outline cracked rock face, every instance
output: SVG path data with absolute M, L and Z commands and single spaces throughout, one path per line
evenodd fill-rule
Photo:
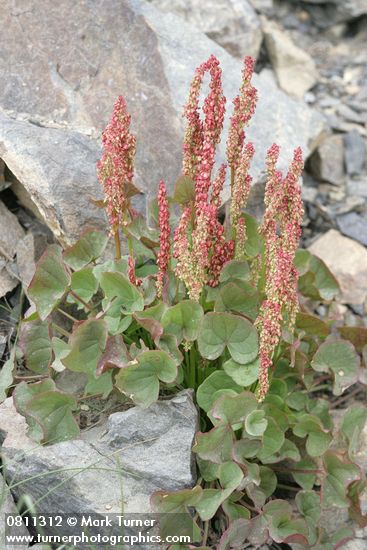
M 231 99 L 237 95 L 241 77 L 241 63 L 201 32 L 178 17 L 168 13 L 163 14 L 151 5 L 139 1 L 107 0 L 102 3 L 92 2 L 26 0 L 20 3 L 3 0 L 3 21 L 0 45 L 3 55 L 0 61 L 0 113 L 0 156 L 27 191 L 52 230 L 61 240 L 74 241 L 84 227 L 105 224 L 105 216 L 90 203 L 90 198 L 100 198 L 101 192 L 95 173 L 95 163 L 100 155 L 100 134 L 109 119 L 115 99 L 121 93 L 126 99 L 138 142 L 136 164 L 136 182 L 147 196 L 138 198 L 137 208 L 145 214 L 147 202 L 155 196 L 159 180 L 164 178 L 170 191 L 181 169 L 181 153 L 184 123 L 181 116 L 195 68 L 212 53 L 220 59 L 229 114 L 231 110 Z M 254 83 L 259 91 L 259 104 L 248 133 L 256 149 L 251 172 L 256 183 L 265 165 L 265 152 L 275 140 L 282 146 L 282 165 L 287 166 L 294 148 L 300 144 L 307 156 L 319 137 L 324 125 L 322 118 L 302 103 L 291 99 L 277 88 L 275 83 L 265 75 L 254 76 Z M 221 141 L 218 162 L 225 159 L 225 140 Z
M 25 494 L 30 495 L 40 514 L 44 511 L 55 513 L 93 513 L 97 514 L 114 513 L 151 513 L 149 498 L 155 490 L 172 491 L 194 486 L 195 478 L 191 449 L 198 422 L 196 409 L 190 391 L 183 391 L 170 400 L 157 402 L 148 409 L 132 408 L 126 411 L 112 414 L 105 426 L 85 432 L 84 439 L 67 441 L 44 447 L 36 446 L 26 435 L 25 419 L 16 412 L 11 397 L 0 406 L 0 436 L 3 440 L 2 455 L 5 466 L 5 477 L 17 501 Z

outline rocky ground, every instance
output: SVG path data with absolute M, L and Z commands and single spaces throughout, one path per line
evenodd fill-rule
M 56 239 L 66 243 L 75 240 L 83 227 L 105 225 L 104 215 L 92 205 L 92 199 L 101 197 L 94 164 L 100 155 L 100 134 L 108 119 L 115 96 L 125 94 L 138 138 L 137 183 L 146 195 L 139 197 L 138 208 L 145 213 L 147 203 L 155 194 L 158 182 L 163 177 L 171 189 L 180 170 L 183 123 L 180 116 L 194 68 L 212 53 L 218 56 L 223 67 L 225 93 L 229 99 L 236 94 L 240 80 L 241 58 L 249 54 L 258 58 L 254 82 L 259 91 L 259 105 L 248 133 L 257 148 L 252 171 L 255 181 L 251 202 L 252 211 L 260 213 L 265 150 L 276 140 L 282 147 L 282 165 L 286 166 L 294 147 L 301 145 L 307 158 L 303 181 L 305 208 L 303 244 L 325 261 L 342 283 L 342 297 L 333 314 L 350 325 L 367 326 L 367 48 L 367 0 L 155 0 L 130 3 L 126 0 L 105 0 L 102 10 L 93 4 L 63 0 L 58 3 L 38 0 L 16 3 L 9 0 L 0 0 L 3 22 L 0 42 L 0 224 L 0 360 L 7 358 L 24 302 L 20 287 L 29 283 L 37 260 L 48 243 Z M 366 549 L 367 541 L 360 537 L 351 549 Z M 225 147 L 223 143 L 218 157 L 223 158 Z

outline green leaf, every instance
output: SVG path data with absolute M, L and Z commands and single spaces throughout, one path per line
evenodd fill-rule
M 349 407 L 344 414 L 341 425 L 341 433 L 345 436 L 349 443 L 349 456 L 352 458 L 355 453 L 359 450 L 360 444 L 360 437 L 367 420 L 367 408 L 361 404 L 357 404 Z
M 233 453 L 234 458 L 238 463 L 243 464 L 247 464 L 246 458 L 254 458 L 261 447 L 261 440 L 243 438 L 243 439 L 236 441 L 234 447 Z
M 53 363 L 52 361 L 51 367 L 54 371 L 58 372 L 62 372 L 66 367 L 62 364 L 62 360 L 66 357 L 70 351 L 70 347 L 69 347 L 68 343 L 56 337 L 52 337 L 52 349 L 55 357 Z
M 183 339 L 187 341 L 192 341 L 196 340 L 201 322 L 204 314 L 202 307 L 196 302 L 192 300 L 185 300 L 169 308 L 163 313 L 162 320 L 162 324 L 166 333 L 175 335 L 179 344 Z
M 99 286 L 96 278 L 93 273 L 93 268 L 85 268 L 78 271 L 74 272 L 71 277 L 71 289 L 81 298 L 88 303 L 97 291 Z M 79 301 L 75 300 L 79 307 L 84 307 Z
M 108 236 L 105 231 L 87 230 L 76 243 L 68 248 L 64 252 L 64 261 L 74 270 L 79 270 L 102 255 L 108 242 Z
M 306 250 L 298 250 L 295 257 L 295 265 L 301 276 L 299 280 L 299 288 L 302 294 L 313 299 L 329 301 L 333 299 L 339 294 L 340 288 L 336 279 L 323 261 Z
M 206 521 L 212 518 L 215 514 L 220 506 L 233 492 L 241 483 L 243 478 L 243 473 L 240 467 L 233 462 L 229 461 L 222 464 L 219 468 L 219 477 L 222 488 L 222 490 L 218 489 L 204 489 L 200 502 L 196 505 L 196 509 L 199 514 L 202 521 Z
M 144 407 L 148 407 L 158 399 L 159 391 L 159 381 L 167 383 L 171 383 L 177 378 L 177 366 L 174 360 L 165 351 L 157 350 L 141 352 L 136 358 L 136 363 L 126 367 L 120 370 L 116 377 L 116 385 L 119 390 L 126 394 L 138 405 Z
M 303 489 L 307 490 L 311 490 L 315 484 L 317 475 L 316 474 L 318 469 L 317 464 L 308 458 L 304 458 L 292 467 L 291 472 L 290 472 L 294 479 Z
M 296 327 L 299 329 L 304 331 L 308 335 L 320 337 L 325 337 L 329 335 L 330 331 L 329 327 L 326 322 L 317 317 L 316 316 L 299 312 L 296 319 Z
M 332 435 L 328 431 L 324 429 L 320 420 L 318 417 L 310 414 L 304 414 L 299 418 L 297 423 L 293 428 L 293 433 L 299 437 L 307 437 L 306 444 L 306 450 L 311 457 L 317 457 L 323 455 L 329 447 L 332 440 Z
M 181 352 L 178 347 L 177 340 L 173 335 L 162 335 L 159 342 L 159 348 L 167 352 L 174 360 L 176 365 L 178 366 L 182 363 L 183 357 Z
M 258 403 L 254 394 L 246 391 L 244 391 L 237 395 L 223 395 L 215 402 L 210 414 L 217 419 L 232 425 L 244 422 L 248 415 L 256 409 Z
M 197 457 L 197 461 L 199 468 L 201 476 L 204 480 L 208 482 L 215 481 L 219 476 L 219 470 L 220 466 L 219 464 L 215 464 L 209 461 L 203 460 L 199 457 Z
M 269 522 L 269 534 L 274 541 L 279 543 L 284 542 L 291 542 L 304 544 L 308 543 L 307 537 L 308 533 L 308 528 L 305 521 L 301 519 L 296 519 L 292 517 L 292 507 L 288 502 L 277 499 L 270 502 L 265 505 L 263 511 Z
M 116 335 L 108 337 L 104 351 L 100 357 L 98 361 L 96 372 L 98 376 L 103 373 L 108 369 L 119 368 L 119 369 L 124 368 L 128 365 L 131 360 L 131 358 L 128 352 L 127 348 L 121 335 Z
M 295 500 L 297 507 L 299 511 L 305 518 L 309 530 L 308 539 L 310 544 L 312 545 L 316 544 L 317 540 L 317 531 L 316 527 L 318 524 L 321 512 L 321 508 L 320 497 L 316 492 L 312 491 L 299 491 L 296 496 Z
M 191 489 L 186 489 L 169 493 L 161 491 L 154 492 L 151 498 L 151 503 L 154 509 L 162 513 L 178 513 L 182 511 L 187 507 L 192 507 L 197 505 L 201 498 L 203 489 L 198 485 Z
M 272 464 L 286 460 L 291 460 L 296 462 L 301 459 L 300 453 L 295 443 L 291 440 L 285 439 L 284 443 L 280 449 L 270 457 L 266 459 L 262 459 L 264 464 Z
M 260 514 L 251 519 L 240 518 L 231 522 L 228 528 L 223 534 L 220 540 L 217 550 L 228 550 L 231 548 L 240 548 L 238 549 L 246 548 L 250 544 L 257 548 L 258 548 L 267 542 L 269 536 L 267 522 L 265 518 L 262 514 Z
M 236 384 L 246 387 L 252 384 L 258 379 L 259 369 L 259 359 L 257 358 L 248 364 L 242 365 L 236 362 L 232 359 L 230 359 L 223 364 L 223 368 L 227 375 L 231 377 Z
M 358 380 L 358 372 L 360 364 L 360 359 L 351 343 L 343 340 L 335 340 L 323 343 L 319 348 L 312 360 L 311 365 L 314 370 L 318 372 L 331 372 L 334 376 L 334 382 L 333 393 L 340 396 L 344 391 Z
M 143 311 L 134 313 L 134 317 L 139 324 L 146 330 L 149 332 L 152 337 L 154 342 L 158 345 L 159 340 L 163 332 L 163 327 L 161 321 L 163 313 L 166 311 L 166 306 L 162 301 L 156 305 L 146 309 Z
M 70 283 L 70 276 L 64 265 L 62 258 L 62 249 L 57 245 L 50 245 L 42 256 L 38 262 L 35 273 L 28 289 L 28 294 L 30 298 L 35 304 L 41 320 L 45 320 L 46 318 L 58 304 L 63 297 Z
M 11 352 L 9 358 L 2 366 L 0 372 L 0 404 L 7 398 L 7 391 L 13 382 L 13 374 L 15 370 L 15 352 L 16 348 L 14 347 Z
M 251 436 L 262 436 L 267 428 L 268 422 L 265 416 L 265 411 L 261 410 L 254 410 L 246 417 L 245 422 L 245 429 L 247 433 Z
M 244 261 L 235 260 L 231 260 L 225 264 L 221 272 L 219 279 L 220 282 L 225 282 L 231 279 L 236 279 L 244 281 L 249 281 L 251 277 L 250 269 L 248 262 Z
M 55 443 L 66 440 L 75 438 L 79 436 L 79 427 L 72 413 L 77 407 L 77 401 L 75 397 L 59 391 L 49 391 L 37 395 L 27 403 L 27 413 L 36 419 L 42 430 L 43 434 L 42 443 Z
M 224 491 L 219 489 L 210 489 L 203 489 L 202 497 L 199 503 L 195 507 L 202 521 L 207 521 L 213 518 L 222 502 L 232 493 L 232 490 L 228 490 Z
M 249 510 L 243 506 L 232 501 L 230 497 L 222 503 L 222 507 L 224 512 L 228 517 L 231 523 L 232 522 L 237 519 L 241 518 L 250 519 L 251 515 Z
M 351 326 L 353 327 L 346 326 L 338 328 L 338 330 L 343 339 L 347 340 L 353 344 L 353 345 L 359 353 L 362 353 L 363 349 L 366 344 L 367 340 L 367 328 L 363 327 Z
M 215 302 L 214 308 L 216 312 L 229 311 L 240 313 L 252 319 L 256 318 L 258 314 L 259 304 L 259 296 L 256 290 L 248 283 L 244 282 L 240 284 L 234 282 L 230 282 L 221 287 Z
M 128 263 L 125 258 L 121 258 L 119 261 L 113 260 L 108 260 L 100 264 L 99 264 L 92 268 L 94 276 L 95 276 L 99 282 L 104 272 L 119 272 L 126 275 L 128 270 Z
M 259 466 L 259 482 L 256 480 L 252 483 L 246 487 L 246 492 L 252 500 L 257 508 L 261 508 L 269 497 L 273 494 L 277 486 L 277 478 L 275 474 L 271 468 L 264 466 Z
M 126 314 L 132 313 L 136 311 L 142 311 L 144 308 L 144 300 L 142 295 L 138 290 L 128 279 L 128 278 L 121 273 L 117 272 L 106 272 L 101 275 L 100 284 L 107 298 L 111 300 L 117 297 L 121 302 L 121 310 Z
M 25 417 L 29 427 L 28 435 L 36 441 L 44 443 L 54 443 L 79 436 L 79 428 L 72 414 L 72 410 L 76 409 L 77 403 L 75 398 L 57 390 L 54 382 L 50 378 L 30 385 L 23 382 L 18 385 L 14 393 L 14 400 L 17 411 Z
M 27 369 L 39 374 L 47 374 L 52 358 L 52 346 L 50 338 L 50 330 L 49 323 L 37 321 L 30 323 L 22 324 L 21 328 L 21 332 L 19 340 L 19 346 L 24 354 Z
M 262 238 L 258 231 L 258 223 L 255 218 L 247 214 L 243 214 L 242 216 L 245 220 L 246 224 L 246 234 L 247 238 L 245 247 L 246 255 L 252 258 L 258 255 L 261 251 L 263 245 L 262 242 Z
M 239 394 L 242 390 L 242 387 L 234 382 L 232 378 L 228 376 L 225 372 L 218 370 L 209 375 L 199 387 L 197 391 L 196 399 L 198 404 L 205 412 L 209 412 L 219 395 L 217 392 L 224 390 L 232 390 Z
M 277 424 L 274 419 L 269 417 L 268 420 L 268 424 L 264 433 L 262 437 L 263 444 L 261 449 L 257 454 L 257 456 L 261 461 L 271 457 L 275 453 L 281 448 L 284 442 L 284 434 Z
M 336 454 L 330 451 L 328 451 L 323 458 L 326 474 L 323 480 L 322 487 L 322 491 L 323 499 L 322 503 L 324 507 L 330 507 L 334 506 L 342 508 L 349 508 L 348 487 L 353 481 L 358 480 L 361 476 L 361 470 L 354 464 L 341 458 Z
M 203 357 L 213 360 L 219 357 L 227 347 L 233 359 L 239 363 L 244 364 L 248 363 L 256 358 L 258 354 L 258 339 L 257 332 L 253 325 L 244 318 L 228 313 L 218 313 L 210 312 L 205 315 L 202 322 L 199 333 L 198 340 L 199 351 Z
M 199 432 L 196 436 L 196 440 L 193 448 L 193 452 L 197 453 L 200 458 L 219 464 L 231 460 L 231 453 L 234 440 L 234 434 L 231 428 L 227 425 L 223 424 L 213 428 L 209 432 L 203 433 Z
M 71 351 L 62 361 L 66 368 L 72 371 L 85 373 L 94 375 L 98 361 L 106 345 L 107 337 L 107 327 L 105 322 L 101 319 L 91 319 L 81 323 L 72 334 L 69 343 Z
M 90 375 L 87 383 L 85 387 L 85 395 L 95 395 L 100 394 L 104 400 L 106 399 L 113 389 L 112 375 L 112 371 L 107 371 L 97 377 Z
M 195 200 L 195 184 L 193 180 L 188 176 L 183 175 L 178 178 L 175 184 L 174 192 L 173 197 L 173 202 L 178 204 L 185 205 Z

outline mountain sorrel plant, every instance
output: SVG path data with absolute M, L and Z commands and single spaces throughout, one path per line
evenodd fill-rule
M 182 522 L 174 527 L 176 535 L 189 528 L 194 542 L 223 550 L 232 547 L 259 546 L 267 541 L 294 542 L 319 550 L 337 548 L 352 534 L 345 526 L 330 535 L 319 523 L 320 513 L 331 506 L 346 508 L 364 526 L 359 497 L 365 487 L 364 475 L 353 460 L 366 416 L 366 408 L 358 404 L 345 410 L 336 440 L 330 401 L 358 382 L 366 383 L 367 329 L 348 327 L 312 316 L 315 303 L 323 302 L 327 308 L 338 293 L 338 283 L 323 262 L 305 250 L 297 250 L 303 212 L 298 181 L 303 167 L 302 153 L 298 147 L 286 175 L 277 170 L 279 147 L 275 144 L 268 148 L 264 219 L 261 224 L 244 212 L 251 187 L 250 165 L 255 149 L 244 133 L 256 107 L 257 92 L 251 83 L 254 60 L 245 58 L 242 84 L 234 103 L 227 143 L 227 164 L 215 169 L 215 153 L 222 131 L 225 107 L 219 62 L 213 55 L 195 73 L 184 114 L 187 121 L 183 151 L 183 167 L 170 200 L 164 181 L 159 182 L 158 199 L 152 206 L 151 217 L 157 225 L 150 228 L 132 206 L 132 197 L 138 192 L 133 179 L 135 144 L 124 99 L 118 98 L 103 137 L 103 154 L 97 168 L 116 250 L 114 261 L 104 254 L 110 236 L 99 230 L 87 230 L 72 247 L 50 246 L 40 260 L 27 293 L 36 309 L 23 320 L 19 342 L 27 370 L 41 381 L 18 384 L 13 395 L 18 410 L 26 417 L 31 436 L 43 445 L 77 436 L 80 401 L 89 396 L 107 397 L 111 392 L 139 406 L 148 407 L 162 395 L 167 397 L 184 388 L 193 388 L 202 426 L 193 446 L 199 469 L 198 485 L 171 494 L 155 493 L 151 505 L 158 511 L 178 512 Z M 78 398 L 58 390 L 59 372 L 65 369 L 86 375 L 85 393 Z M 231 193 L 228 216 L 220 220 L 221 193 L 228 176 Z M 210 87 L 201 112 L 198 104 L 204 74 L 210 75 Z M 121 235 L 126 239 L 128 256 L 121 256 Z M 170 225 L 180 211 L 175 228 Z M 66 322 L 59 327 L 60 314 Z

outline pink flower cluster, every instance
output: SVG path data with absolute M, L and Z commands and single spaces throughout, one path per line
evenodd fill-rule
M 128 258 L 128 277 L 131 283 L 136 286 L 140 286 L 142 283 L 142 279 L 138 278 L 136 278 L 135 269 L 135 264 L 133 259 L 130 255 Z
M 245 137 L 245 133 L 244 129 L 252 117 L 256 108 L 257 98 L 257 90 L 252 86 L 251 81 L 254 69 L 255 61 L 252 57 L 247 56 L 244 60 L 244 67 L 242 73 L 242 83 L 239 95 L 233 100 L 234 108 L 233 114 L 230 121 L 230 126 L 227 143 L 227 157 L 230 168 L 235 171 L 240 162 Z
M 217 285 L 222 265 L 233 257 L 233 242 L 226 243 L 223 226 L 218 219 L 218 210 L 221 203 L 220 196 L 225 182 L 226 166 L 222 164 L 216 177 L 212 183 L 212 173 L 215 161 L 216 147 L 220 140 L 225 112 L 225 98 L 223 94 L 219 61 L 212 55 L 207 61 L 197 68 L 190 90 L 189 99 L 186 105 L 184 114 L 188 122 L 185 134 L 183 166 L 183 173 L 191 177 L 195 183 L 195 204 L 184 210 L 178 227 L 174 236 L 174 255 L 177 259 L 176 274 L 186 285 L 190 298 L 198 300 L 204 284 Z M 199 96 L 204 76 L 208 71 L 211 78 L 209 95 L 205 98 L 203 108 L 204 120 L 201 120 L 199 110 Z
M 136 148 L 136 137 L 130 133 L 130 126 L 131 118 L 126 109 L 126 104 L 123 97 L 120 95 L 115 103 L 111 119 L 102 135 L 102 143 L 103 147 L 102 158 L 97 164 L 97 174 L 105 195 L 106 208 L 113 235 L 118 232 L 118 228 L 124 224 L 124 216 L 128 205 L 129 185 L 132 185 L 134 169 L 134 160 Z
M 169 264 L 170 258 L 170 232 L 171 232 L 169 220 L 169 209 L 166 186 L 163 180 L 159 183 L 158 196 L 159 220 L 160 236 L 160 246 L 157 258 L 158 271 L 156 283 L 157 292 L 157 296 L 159 299 L 162 295 L 163 287 Z
M 266 209 L 261 231 L 265 241 L 265 260 L 266 278 L 265 291 L 267 299 L 262 305 L 260 313 L 256 323 L 260 332 L 260 377 L 259 400 L 263 399 L 269 389 L 268 370 L 272 363 L 272 357 L 281 335 L 281 328 L 284 321 L 292 331 L 298 309 L 298 300 L 297 289 L 298 273 L 293 262 L 301 234 L 301 226 L 303 215 L 303 210 L 300 187 L 298 181 L 303 169 L 302 152 L 300 148 L 295 150 L 292 163 L 287 174 L 283 179 L 281 172 L 276 169 L 279 153 L 279 147 L 274 143 L 267 153 L 267 166 L 268 178 L 265 194 Z

